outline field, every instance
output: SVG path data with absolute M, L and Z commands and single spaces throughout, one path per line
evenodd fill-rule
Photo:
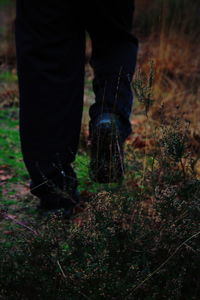
M 89 154 L 88 138 L 88 108 L 94 100 L 92 89 L 92 71 L 90 65 L 86 64 L 84 111 L 79 151 L 74 166 L 78 176 L 81 196 L 85 202 L 84 207 L 71 221 L 64 220 L 59 216 L 41 216 L 37 210 L 38 200 L 29 193 L 29 178 L 22 159 L 19 137 L 19 112 L 17 76 L 13 32 L 14 8 L 13 1 L 0 1 L 0 211 L 0 232 L 1 236 L 0 257 L 0 300 L 54 299 L 63 300 L 101 299 L 154 300 L 196 300 L 200 298 L 200 287 L 199 283 L 200 263 L 199 257 L 200 245 L 200 91 L 200 57 L 199 53 L 200 41 L 200 2 L 193 0 L 137 0 L 134 31 L 140 42 L 137 68 L 132 85 L 135 96 L 131 120 L 133 132 L 126 142 L 125 151 L 126 176 L 122 184 L 102 185 L 93 183 L 88 176 Z M 88 40 L 87 55 L 90 55 L 91 47 Z

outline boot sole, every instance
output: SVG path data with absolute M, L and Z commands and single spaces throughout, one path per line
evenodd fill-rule
M 91 142 L 91 151 L 90 174 L 90 178 L 94 181 L 100 183 L 118 183 L 123 180 L 124 172 L 123 151 L 122 144 L 120 144 L 119 133 L 116 125 L 114 124 L 111 126 L 107 124 L 102 124 L 94 133 Z

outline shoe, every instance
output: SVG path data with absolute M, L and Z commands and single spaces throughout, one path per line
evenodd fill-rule
M 70 196 L 67 194 L 53 193 L 47 193 L 40 198 L 40 203 L 37 207 L 41 214 L 46 215 L 61 215 L 65 218 L 70 218 L 74 213 L 77 206 L 79 206 L 80 202 L 79 194 L 76 190 L 76 194 Z
M 77 182 L 76 175 L 71 166 L 69 165 L 62 168 L 56 165 L 51 170 L 51 171 L 40 167 L 40 173 L 44 183 L 36 185 L 32 181 L 31 186 L 31 193 L 38 197 L 41 203 L 38 206 L 39 211 L 45 214 L 60 214 L 60 211 L 66 217 L 68 218 L 72 216 L 75 208 L 80 202 L 80 198 L 79 193 L 77 189 Z
M 123 141 L 122 136 L 120 130 L 121 126 L 119 118 L 116 114 L 108 113 L 103 113 L 92 123 L 91 128 L 91 159 L 89 171 L 89 175 L 93 181 L 101 183 L 110 183 L 114 182 L 118 183 L 122 181 L 124 174 L 124 164 Z

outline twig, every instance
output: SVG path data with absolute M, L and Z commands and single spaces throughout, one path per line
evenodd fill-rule
M 196 237 L 200 234 L 200 231 L 198 232 L 183 242 L 182 242 L 180 246 L 176 248 L 176 249 L 171 256 L 166 259 L 168 260 L 166 260 L 154 271 L 150 274 L 140 283 L 134 288 L 130 291 L 129 292 L 127 296 L 126 295 L 125 300 L 127 299 L 131 292 L 136 291 L 138 289 L 146 282 L 155 274 L 159 271 L 160 271 L 160 269 L 168 263 L 171 258 L 175 256 L 175 255 L 179 250 L 181 247 L 187 244 L 187 242 Z
M 22 226 L 22 227 L 27 229 L 33 233 L 37 236 L 39 235 L 38 232 L 33 229 L 25 224 L 19 221 L 15 220 L 15 217 L 11 215 L 5 214 L 7 213 L 2 213 L 3 218 L 7 219 L 5 220 L 10 220 L 14 223 L 18 225 Z
M 57 263 L 60 270 L 65 280 L 67 277 L 64 272 L 61 266 L 59 261 L 57 259 Z
M 61 272 L 64 279 L 68 278 L 67 277 L 64 272 L 61 265 L 60 264 L 59 260 L 57 260 L 57 264 Z M 88 297 L 88 296 L 81 292 L 78 293 L 80 294 L 85 298 L 89 300 L 90 300 L 92 299 Z
M 40 184 L 36 186 L 30 190 L 31 192 L 41 186 L 47 183 L 49 180 L 46 180 Z

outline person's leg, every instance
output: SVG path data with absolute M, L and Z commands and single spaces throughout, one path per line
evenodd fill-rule
M 21 143 L 24 160 L 32 180 L 31 188 L 33 193 L 38 196 L 47 194 L 48 189 L 58 185 L 62 188 L 66 180 L 64 176 L 75 177 L 75 175 L 68 165 L 74 160 L 78 145 L 81 122 L 83 99 L 84 66 L 85 46 L 85 34 L 84 29 L 79 23 L 80 18 L 76 14 L 76 9 L 72 1 L 36 0 L 17 0 L 16 29 L 16 43 L 20 98 L 20 129 Z M 51 184 L 47 184 L 49 179 L 52 179 Z M 43 185 L 42 183 L 48 181 Z
M 91 63 L 94 70 L 94 76 L 93 87 L 95 95 L 95 102 L 90 109 L 90 126 L 91 154 L 90 175 L 93 180 L 100 182 L 120 182 L 124 174 L 123 151 L 123 144 L 125 140 L 131 132 L 131 125 L 129 119 L 131 113 L 133 97 L 132 93 L 131 84 L 132 77 L 135 69 L 138 44 L 137 39 L 131 34 L 134 9 L 134 4 L 133 0 L 108 0 L 100 0 L 90 1 L 90 11 L 93 11 L 92 17 L 87 19 L 87 29 L 91 37 L 93 49 Z
M 116 113 L 120 118 L 124 125 L 124 140 L 131 132 L 131 126 L 129 120 L 131 112 L 133 97 L 131 87 L 131 81 L 135 69 L 137 53 L 138 43 L 137 39 L 132 34 L 132 28 L 134 9 L 134 0 L 112 0 L 108 1 L 104 0 L 94 0 L 96 1 L 91 1 L 90 6 L 93 11 L 92 17 L 88 19 L 87 28 L 92 40 L 93 50 L 91 64 L 94 69 L 95 79 L 94 77 L 93 86 L 96 98 L 95 97 L 95 102 L 90 109 L 91 124 L 93 120 L 103 112 Z

